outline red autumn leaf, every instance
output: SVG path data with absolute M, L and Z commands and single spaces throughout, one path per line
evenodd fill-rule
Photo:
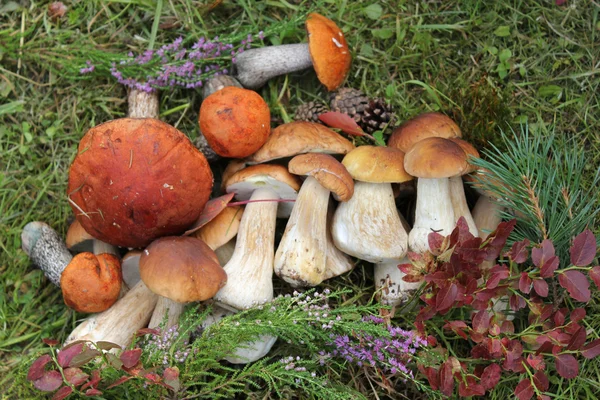
M 531 384 L 531 382 L 528 378 L 524 378 L 526 379 L 521 380 L 516 387 L 514 393 L 516 397 L 520 400 L 529 400 L 534 394 L 534 389 Z
M 42 342 L 49 346 L 53 347 L 54 346 L 58 345 L 60 343 L 59 341 L 54 339 L 53 339 L 46 338 L 42 339 Z
M 439 376 L 438 372 L 435 368 L 429 367 L 422 367 L 422 371 L 427 379 L 429 383 L 429 384 L 433 390 L 439 390 Z
M 495 265 L 490 271 L 490 275 L 486 283 L 486 288 L 493 289 L 497 287 L 501 280 L 508 278 L 510 274 L 508 268 L 504 265 Z
M 84 343 L 80 342 L 73 345 L 66 346 L 58 352 L 57 357 L 57 361 L 60 366 L 64 368 L 70 364 L 74 357 L 81 353 L 83 349 Z
M 122 376 L 114 382 L 108 386 L 107 387 L 106 389 L 110 389 L 119 385 L 131 379 L 136 378 L 133 376 Z
M 597 357 L 600 353 L 600 339 L 596 339 L 584 346 L 581 353 L 585 358 L 590 359 Z
M 596 240 L 591 230 L 587 229 L 574 239 L 573 244 L 570 249 L 570 260 L 572 265 L 582 267 L 589 265 L 593 260 L 596 254 Z
M 90 397 L 94 396 L 98 396 L 102 395 L 102 392 L 99 390 L 95 388 L 93 388 L 86 390 L 85 395 L 85 396 Z
M 88 388 L 96 388 L 98 384 L 99 384 L 101 380 L 100 371 L 98 370 L 93 370 L 92 372 L 91 379 L 80 388 L 82 391 Z
M 489 390 L 493 388 L 497 385 L 501 378 L 501 374 L 502 372 L 501 367 L 497 364 L 491 364 L 485 368 L 481 377 L 481 384 L 485 390 Z
M 544 359 L 542 355 L 537 355 L 529 354 L 526 360 L 529 366 L 538 371 L 544 370 L 545 368 L 545 364 Z
M 568 311 L 566 308 L 559 308 L 555 313 L 553 317 L 553 320 L 556 326 L 563 326 L 566 320 L 566 315 Z
M 193 233 L 201 228 L 213 219 L 225 209 L 230 201 L 231 201 L 235 194 L 232 192 L 216 198 L 210 200 L 206 203 L 202 212 L 198 218 L 194 223 L 188 230 L 183 233 L 184 236 L 189 235 Z
M 589 288 L 589 282 L 584 274 L 579 271 L 574 270 L 570 270 L 559 274 L 559 284 L 566 289 L 571 297 L 575 300 L 582 302 L 587 302 L 591 299 L 591 294 Z
M 85 346 L 82 352 L 74 356 L 69 362 L 69 366 L 74 367 L 80 367 L 86 364 L 90 361 L 102 354 L 102 352 L 95 349 L 91 349 Z
M 48 370 L 50 371 L 45 371 L 41 377 L 33 382 L 34 387 L 40 391 L 51 392 L 56 390 L 63 384 L 63 380 L 62 376 L 59 371 L 55 370 Z
M 447 359 L 442 365 L 439 371 L 440 390 L 443 394 L 447 396 L 451 396 L 454 389 L 454 382 L 452 368 L 452 363 Z
M 445 310 L 450 308 L 456 299 L 458 292 L 458 288 L 455 283 L 452 283 L 445 285 L 441 288 L 436 297 L 436 309 L 439 311 Z
M 513 243 L 513 244 L 509 253 L 509 258 L 516 263 L 520 264 L 525 262 L 528 257 L 528 246 L 530 245 L 530 241 L 527 238 L 522 241 Z
M 511 295 L 509 299 L 509 304 L 511 308 L 513 311 L 517 311 L 521 309 L 526 307 L 526 301 L 521 296 L 515 295 Z
M 555 256 L 555 250 L 553 244 L 549 239 L 545 239 L 540 243 L 539 247 L 537 246 L 533 247 L 531 254 L 532 261 L 535 266 L 541 269 L 544 264 L 552 257 Z
M 358 136 L 365 136 L 364 132 L 358 125 L 354 119 L 348 115 L 340 112 L 330 111 L 319 115 L 319 119 L 324 123 L 330 127 L 340 129 L 345 133 L 349 135 Z
M 136 336 L 139 337 L 150 334 L 151 335 L 158 335 L 160 334 L 160 330 L 159 329 L 151 328 L 141 328 L 143 329 L 139 329 L 136 333 Z
M 543 297 L 547 297 L 549 292 L 549 288 L 547 282 L 543 279 L 539 278 L 541 279 L 535 279 L 533 282 L 533 287 L 535 291 L 539 296 Z
M 545 373 L 540 370 L 535 373 L 533 377 L 533 381 L 535 386 L 538 390 L 543 392 L 548 390 L 549 386 L 549 382 L 548 378 Z
M 443 327 L 443 329 L 449 329 L 451 330 L 464 339 L 467 340 L 468 338 L 467 334 L 463 330 L 468 328 L 467 324 L 463 321 L 448 321 Z
M 505 245 L 508 238 L 510 234 L 513 230 L 516 224 L 516 220 L 513 219 L 509 221 L 505 221 L 501 222 L 495 230 L 489 234 L 486 240 L 487 245 L 486 246 L 487 253 L 486 260 L 495 260 L 500 254 Z
M 485 394 L 485 390 L 481 384 L 478 384 L 475 377 L 471 375 L 468 375 L 465 380 L 461 380 L 459 386 L 459 396 L 464 397 L 477 396 L 481 396 Z
M 531 290 L 532 281 L 528 274 L 526 272 L 522 272 L 521 275 L 519 282 L 519 290 L 526 294 L 529 294 Z
M 89 377 L 89 375 L 85 373 L 79 368 L 67 368 L 63 370 L 66 381 L 70 383 L 75 386 L 78 386 L 84 383 Z
M 427 237 L 430 250 L 436 256 L 441 254 L 445 249 L 445 237 L 437 232 L 430 232 Z
M 598 288 L 600 289 L 600 266 L 595 266 L 589 271 L 589 275 L 590 277 Z
M 54 400 L 62 400 L 69 396 L 72 392 L 73 391 L 72 387 L 68 386 L 63 386 L 53 395 L 51 399 Z
M 174 389 L 172 390 L 178 391 L 180 387 L 179 376 L 179 369 L 176 367 L 169 367 L 165 369 L 163 373 L 163 377 L 164 383 Z M 436 370 L 435 375 L 437 375 L 437 371 Z
M 515 332 L 515 328 L 513 322 L 508 320 L 504 320 L 506 321 L 503 321 L 500 327 L 501 329 L 501 333 L 509 334 L 513 334 Z
M 37 358 L 32 364 L 29 369 L 27 376 L 27 380 L 34 381 L 41 378 L 45 371 L 45 367 L 48 363 L 52 361 L 51 355 L 46 354 Z
M 582 347 L 585 343 L 587 337 L 585 328 L 583 327 L 579 327 L 575 333 L 573 333 L 567 346 L 567 350 L 578 350 L 582 348 Z
M 584 319 L 586 315 L 586 310 L 583 308 L 576 308 L 571 311 L 570 318 L 570 320 L 575 323 L 580 321 Z
M 123 366 L 126 368 L 130 368 L 134 367 L 138 363 L 142 353 L 142 349 L 140 348 L 135 348 L 137 349 L 128 350 L 124 351 L 120 356 L 120 360 L 123 362 Z
M 570 379 L 574 378 L 578 375 L 579 369 L 578 363 L 576 359 L 572 354 L 562 354 L 556 355 L 555 363 L 556 369 L 560 376 L 566 379 Z
M 490 321 L 491 317 L 487 310 L 482 310 L 474 314 L 472 321 L 472 325 L 474 330 L 478 333 L 483 334 L 487 333 L 490 325 Z

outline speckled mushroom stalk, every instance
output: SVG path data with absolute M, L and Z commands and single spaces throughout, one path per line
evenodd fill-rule
M 335 90 L 344 80 L 350 68 L 351 56 L 343 33 L 333 21 L 317 13 L 313 13 L 308 16 L 306 23 L 309 43 L 281 45 L 265 47 L 247 50 L 237 56 L 234 65 L 234 75 L 244 87 L 256 89 L 264 85 L 268 80 L 277 76 L 305 69 L 313 66 L 320 81 L 330 90 Z
M 63 271 L 73 258 L 66 245 L 55 230 L 45 223 L 38 221 L 27 223 L 23 229 L 21 236 L 22 244 L 22 248 L 34 264 L 38 266 L 52 283 L 60 288 L 60 279 Z

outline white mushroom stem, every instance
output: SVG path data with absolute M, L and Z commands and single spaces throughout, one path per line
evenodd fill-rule
M 23 229 L 21 236 L 22 244 L 22 248 L 34 264 L 38 266 L 52 283 L 60 288 L 60 280 L 62 273 L 73 258 L 66 245 L 55 230 L 45 223 L 39 221 L 35 221 L 27 224 Z
M 159 296 L 151 318 L 148 324 L 148 328 L 155 328 L 161 326 L 166 314 L 166 321 L 165 330 L 179 323 L 179 319 L 184 310 L 185 304 L 176 302 L 163 296 Z
M 489 234 L 495 230 L 502 221 L 502 213 L 505 209 L 498 202 L 488 196 L 482 195 L 479 198 L 474 207 L 472 215 L 479 231 L 479 237 L 485 240 Z
M 329 203 L 327 215 L 327 226 L 326 231 L 327 249 L 326 268 L 324 280 L 326 280 L 343 274 L 353 269 L 355 265 L 354 264 L 350 257 L 341 251 L 335 246 L 331 232 L 331 228 L 333 221 L 333 217 L 335 209 L 331 200 Z
M 254 191 L 241 219 L 234 253 L 228 263 L 223 267 L 227 274 L 228 278 L 227 284 L 214 296 L 215 300 L 237 309 L 245 309 L 269 301 L 273 298 L 273 285 L 272 281 L 274 250 L 274 240 L 277 210 L 279 196 L 270 189 L 262 188 Z M 256 200 L 267 200 L 254 202 Z
M 107 243 L 100 240 L 94 239 L 93 242 L 93 253 L 97 255 L 100 254 L 110 254 L 114 255 L 118 257 L 119 255 L 118 248 L 112 245 Z
M 412 283 L 406 282 L 402 279 L 406 274 L 399 270 L 398 265 L 411 262 L 406 258 L 392 262 L 374 264 L 374 277 L 376 289 L 380 294 L 380 300 L 382 304 L 394 307 L 406 302 L 420 286 L 420 283 Z
M 312 61 L 307 43 L 293 44 L 265 47 L 247 50 L 236 56 L 236 61 L 234 64 L 234 75 L 243 86 L 247 88 L 254 89 L 261 87 L 270 79 L 274 77 L 308 68 L 312 66 Z
M 478 228 L 469 209 L 466 199 L 462 177 L 453 177 L 449 179 L 450 193 L 454 214 L 455 221 L 455 225 L 460 217 L 464 217 L 469 228 L 469 232 L 475 237 L 479 237 Z
M 345 253 L 373 263 L 379 263 L 397 260 L 404 256 L 407 250 L 407 234 L 402 224 L 396 207 L 391 184 L 387 183 L 370 183 L 356 181 L 354 188 L 354 194 L 349 201 L 340 203 L 335 213 L 332 228 L 332 235 L 336 247 Z
M 76 327 L 68 337 L 65 344 L 78 340 L 105 341 L 117 344 L 122 347 L 128 346 L 137 330 L 146 327 L 151 315 L 153 309 L 155 308 L 158 296 L 148 289 L 142 281 L 139 281 L 124 297 L 120 299 L 109 309 L 96 315 L 92 318 L 89 318 Z
M 276 253 L 274 261 L 274 273 L 294 287 L 318 286 L 325 278 L 326 274 L 327 244 L 327 213 L 330 191 L 322 186 L 314 177 L 310 176 L 304 181 L 301 187 Z
M 130 89 L 128 96 L 128 116 L 131 118 L 159 118 L 159 100 L 157 91 L 149 92 L 151 93 L 135 89 Z
M 413 227 L 408 236 L 408 241 L 410 249 L 415 252 L 420 253 L 428 252 L 430 250 L 428 242 L 428 235 L 434 231 L 446 236 L 451 233 L 455 225 L 454 213 L 450 196 L 449 180 L 447 178 L 433 179 L 419 178 L 417 184 L 417 199 L 415 215 L 415 220 Z

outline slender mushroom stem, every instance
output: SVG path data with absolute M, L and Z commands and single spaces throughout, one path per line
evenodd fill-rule
M 270 79 L 274 77 L 308 68 L 313 65 L 309 50 L 309 45 L 305 43 L 264 47 L 247 50 L 236 56 L 236 61 L 234 64 L 234 75 L 243 86 L 247 88 L 254 89 L 261 87 Z
M 39 267 L 50 281 L 60 288 L 60 280 L 62 273 L 73 258 L 65 244 L 56 231 L 44 222 L 35 221 L 29 223 L 24 227 L 21 235 L 22 247 L 33 263 Z
M 166 322 L 165 329 L 167 329 L 174 325 L 178 324 L 179 319 L 185 308 L 185 304 L 176 302 L 163 296 L 159 296 L 151 318 L 148 324 L 148 328 L 155 328 L 160 326 L 165 316 L 167 320 Z
M 464 217 L 469 228 L 469 232 L 475 237 L 479 237 L 478 228 L 470 211 L 467 204 L 462 176 L 449 178 L 450 196 L 454 213 L 455 223 L 462 217 Z
M 159 118 L 159 100 L 157 91 L 147 92 L 135 89 L 130 89 L 128 96 L 128 116 L 131 118 Z
M 449 235 L 454 227 L 455 223 L 454 213 L 450 196 L 449 178 L 431 179 L 419 178 L 417 184 L 417 199 L 414 225 L 408 236 L 409 246 L 414 252 L 421 253 L 429 251 L 428 235 L 432 232 L 437 232 L 443 235 Z

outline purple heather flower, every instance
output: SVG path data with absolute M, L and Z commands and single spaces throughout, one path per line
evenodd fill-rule
M 80 70 L 80 74 L 85 74 L 93 72 L 95 70 L 95 66 L 92 64 L 90 60 L 87 60 L 86 63 L 87 67 L 81 68 Z

